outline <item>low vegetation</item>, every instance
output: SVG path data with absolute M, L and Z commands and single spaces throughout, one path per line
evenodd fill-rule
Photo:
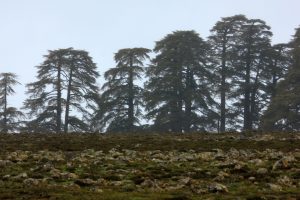
M 113 134 L 106 135 L 94 134 L 0 134 L 0 199 L 133 199 L 137 200 L 150 199 L 279 199 L 300 199 L 300 133 L 274 133 L 270 134 L 254 133 L 227 133 L 223 134 Z

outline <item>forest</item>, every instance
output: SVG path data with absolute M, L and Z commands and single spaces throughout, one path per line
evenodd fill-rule
M 272 34 L 271 27 L 264 21 L 260 19 L 250 19 L 243 15 L 237 15 L 222 18 L 210 29 L 210 36 L 205 39 L 193 30 L 179 30 L 168 34 L 155 43 L 155 48 L 151 50 L 143 47 L 121 49 L 115 53 L 114 58 L 116 65 L 108 70 L 103 75 L 105 82 L 100 85 L 96 82 L 100 75 L 92 58 L 87 51 L 71 48 L 51 50 L 44 57 L 44 61 L 36 66 L 37 73 L 34 82 L 26 84 L 26 96 L 21 109 L 11 106 L 8 97 L 18 98 L 13 88 L 19 83 L 17 74 L 6 72 L 0 72 L 0 133 L 22 132 L 27 133 L 110 132 L 114 133 L 151 132 L 179 133 L 200 132 L 260 131 L 300 131 L 300 28 L 296 29 L 295 34 L 289 43 L 272 44 Z

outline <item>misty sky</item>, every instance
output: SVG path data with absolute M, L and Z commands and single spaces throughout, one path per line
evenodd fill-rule
M 43 55 L 47 54 L 47 50 L 72 47 L 88 51 L 98 65 L 98 70 L 102 75 L 108 68 L 116 66 L 113 60 L 114 53 L 123 48 L 143 47 L 152 49 L 157 41 L 173 31 L 178 30 L 195 30 L 205 39 L 209 35 L 209 31 L 217 21 L 224 17 L 240 14 L 244 14 L 249 18 L 258 18 L 264 20 L 272 27 L 273 37 L 272 43 L 280 43 L 290 41 L 294 33 L 294 29 L 300 25 L 300 0 L 295 0 L 0 0 L 0 72 L 13 72 L 17 74 L 22 85 L 16 88 L 17 95 L 10 97 L 10 105 L 20 107 L 25 97 L 25 84 L 35 80 L 36 71 L 35 66 L 43 62 Z M 104 83 L 100 77 L 99 84 Z

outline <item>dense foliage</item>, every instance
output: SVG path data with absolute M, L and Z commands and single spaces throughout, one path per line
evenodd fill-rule
M 0 132 L 5 133 L 6 133 L 17 130 L 18 129 L 20 125 L 20 121 L 19 119 L 23 117 L 23 113 L 22 112 L 17 110 L 17 108 L 9 106 L 9 102 L 8 97 L 9 95 L 13 95 L 15 92 L 13 88 L 14 85 L 21 84 L 16 80 L 18 76 L 12 73 L 1 73 L 0 76 Z
M 37 66 L 38 70 L 37 81 L 27 84 L 29 98 L 24 101 L 24 109 L 29 110 L 28 115 L 31 119 L 27 124 L 25 130 L 29 132 L 36 132 L 40 131 L 51 132 L 67 132 L 70 125 L 74 131 L 89 131 L 89 126 L 87 122 L 90 115 L 88 108 L 93 107 L 91 104 L 95 99 L 93 94 L 97 92 L 96 80 L 99 75 L 96 70 L 96 66 L 86 51 L 70 49 L 62 49 L 51 51 L 45 56 L 45 60 L 41 65 Z M 71 108 L 76 110 L 77 113 L 81 114 L 81 119 L 74 115 L 70 115 Z M 64 121 L 62 119 L 63 112 L 65 114 Z
M 284 80 L 279 83 L 276 89 L 270 105 L 268 109 L 263 117 L 262 123 L 262 127 L 266 130 L 278 130 L 295 131 L 300 130 L 300 29 L 298 28 L 295 35 L 293 40 L 290 45 L 291 45 L 292 49 L 293 62 Z
M 183 132 L 188 132 L 206 128 L 213 118 L 214 114 L 211 106 L 215 103 L 210 93 L 209 88 L 212 83 L 212 77 L 208 57 L 209 47 L 199 35 L 193 31 L 177 31 L 172 34 L 167 35 L 166 37 L 157 43 L 154 50 L 158 55 L 153 59 L 152 64 L 147 71 L 147 77 L 150 79 L 146 82 L 145 89 L 145 94 L 147 117 L 154 120 L 154 129 L 160 131 Z
M 113 132 L 134 131 L 137 124 L 139 124 L 141 115 L 142 98 L 143 88 L 135 83 L 138 79 L 141 79 L 144 71 L 143 65 L 143 61 L 149 58 L 148 54 L 151 50 L 143 48 L 134 48 L 132 49 L 121 49 L 115 55 L 115 61 L 117 62 L 117 66 L 106 71 L 104 75 L 106 81 L 102 87 L 103 92 L 99 100 L 99 109 L 95 117 L 95 122 L 101 130 L 107 125 L 107 131 Z
M 256 129 L 279 130 L 300 130 L 299 98 L 299 65 L 299 28 L 291 43 L 271 44 L 272 35 L 271 28 L 262 19 L 249 19 L 242 14 L 223 18 L 214 25 L 207 40 L 201 38 L 199 34 L 191 30 L 174 31 L 156 42 L 153 52 L 145 48 L 128 48 L 119 50 L 114 57 L 117 65 L 104 73 L 105 82 L 100 88 L 96 82 L 99 75 L 95 64 L 87 51 L 70 48 L 66 49 L 51 50 L 45 57 L 45 61 L 37 67 L 36 81 L 27 84 L 27 93 L 28 97 L 24 102 L 24 109 L 27 114 L 27 121 L 23 124 L 20 118 L 24 115 L 15 108 L 8 106 L 8 96 L 14 93 L 13 87 L 17 84 L 16 75 L 9 73 L 2 73 L 0 77 L 0 132 L 24 131 L 29 132 L 88 132 L 93 131 L 122 132 L 145 131 L 170 132 L 194 132 L 198 131 L 217 132 L 222 132 L 234 130 L 252 130 Z

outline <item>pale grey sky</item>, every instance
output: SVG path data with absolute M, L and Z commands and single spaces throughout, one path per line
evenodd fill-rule
M 16 88 L 17 94 L 10 98 L 10 104 L 20 107 L 25 97 L 25 84 L 35 80 L 36 71 L 35 66 L 43 62 L 43 55 L 47 54 L 47 50 L 72 47 L 88 51 L 98 66 L 98 71 L 102 74 L 110 67 L 114 66 L 113 56 L 120 48 L 143 47 L 152 49 L 155 43 L 169 33 L 176 30 L 196 30 L 203 39 L 207 37 L 212 26 L 222 17 L 226 17 L 238 14 L 244 14 L 249 18 L 258 18 L 266 21 L 272 27 L 273 35 L 273 43 L 289 42 L 295 30 L 300 24 L 300 0 L 294 0 L 0 0 L 0 72 L 13 72 L 17 74 L 22 85 Z M 103 84 L 102 77 L 98 83 Z

